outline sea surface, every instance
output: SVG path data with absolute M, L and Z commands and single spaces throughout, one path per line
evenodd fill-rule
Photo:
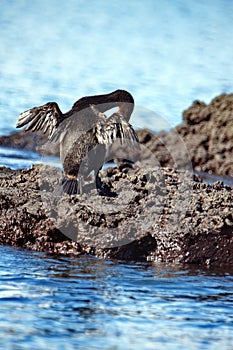
M 209 103 L 217 94 L 233 92 L 233 50 L 232 46 L 233 28 L 233 2 L 228 0 L 165 0 L 161 1 L 153 0 L 84 0 L 0 0 L 0 135 L 8 134 L 15 131 L 16 118 L 23 110 L 55 100 L 64 112 L 68 110 L 76 100 L 82 96 L 109 92 L 119 88 L 127 89 L 134 96 L 136 105 L 131 121 L 135 127 L 147 127 L 153 130 L 167 129 L 180 123 L 182 119 L 182 111 L 196 99 Z M 82 349 L 134 350 L 139 349 L 170 349 L 231 350 L 233 342 L 233 268 L 217 269 L 186 266 L 99 260 L 90 257 L 72 258 L 60 257 L 0 246 L 0 349 L 12 350 L 25 349 L 53 349 L 57 350 Z M 56 159 L 21 150 L 0 148 L 0 165 L 17 169 L 27 167 L 34 163 L 57 163 Z M 216 181 L 216 177 L 207 181 Z
M 16 117 L 23 111 L 34 106 L 42 105 L 48 101 L 56 101 L 64 112 L 68 110 L 77 99 L 83 96 L 110 92 L 119 88 L 127 89 L 134 96 L 136 105 L 148 108 L 156 112 L 172 126 L 181 122 L 182 112 L 196 99 L 208 102 L 218 94 L 232 92 L 233 88 L 232 80 L 233 72 L 232 49 L 233 21 L 233 2 L 228 0 L 145 0 L 87 0 L 1 0 L 0 7 L 0 134 L 14 130 Z M 132 121 L 134 125 L 156 129 L 157 125 L 152 118 L 138 118 L 134 115 Z
M 152 349 L 206 350 L 232 349 L 233 331 L 233 271 L 216 270 L 177 266 L 155 265 L 139 263 L 125 263 L 118 261 L 105 261 L 88 257 L 76 258 L 59 258 L 41 253 L 27 252 L 8 247 L 0 247 L 0 349 L 58 349 L 62 350 L 77 349 L 115 349 Z

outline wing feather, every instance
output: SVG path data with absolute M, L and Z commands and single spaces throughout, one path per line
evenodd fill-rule
M 106 120 L 106 122 L 99 122 L 95 128 L 95 133 L 98 143 L 103 144 L 112 144 L 117 139 L 119 139 L 121 143 L 122 144 L 126 143 L 130 145 L 136 147 L 134 146 L 139 147 L 139 141 L 137 136 L 131 124 L 128 123 L 122 116 L 117 113 L 114 113 L 113 115 Z
M 49 102 L 44 105 L 39 107 L 35 107 L 24 112 L 19 115 L 16 126 L 18 128 L 22 127 L 26 125 L 25 131 L 29 131 L 27 130 L 36 131 L 41 130 L 45 133 L 49 132 L 49 139 L 52 138 L 58 126 L 63 119 L 63 115 L 59 108 L 58 104 L 54 102 Z

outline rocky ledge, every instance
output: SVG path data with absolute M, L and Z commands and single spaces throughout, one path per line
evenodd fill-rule
M 50 252 L 54 254 L 67 254 L 71 255 L 90 254 L 103 258 L 114 258 L 128 260 L 199 264 L 216 266 L 233 265 L 233 188 L 218 181 L 212 185 L 202 182 L 199 177 L 184 171 L 177 171 L 171 168 L 165 168 L 141 169 L 136 166 L 132 168 L 129 164 L 109 168 L 102 172 L 102 182 L 111 189 L 111 196 L 99 196 L 95 188 L 87 185 L 82 195 L 69 196 L 60 194 L 59 188 L 60 184 L 61 172 L 57 169 L 43 165 L 35 166 L 30 169 L 16 170 L 5 168 L 0 168 L 0 184 L 1 188 L 0 207 L 1 212 L 0 223 L 0 243 L 39 251 Z

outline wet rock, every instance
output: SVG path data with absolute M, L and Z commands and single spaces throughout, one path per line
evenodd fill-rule
M 90 254 L 103 258 L 114 258 L 127 260 L 158 261 L 176 263 L 190 263 L 220 266 L 233 264 L 233 189 L 229 186 L 224 186 L 222 182 L 218 182 L 212 185 L 203 183 L 197 175 L 193 176 L 189 173 L 167 168 L 140 169 L 139 167 L 109 168 L 102 172 L 102 181 L 111 185 L 111 191 L 117 193 L 115 197 L 100 196 L 95 189 L 87 186 L 83 194 L 74 196 L 59 196 L 57 189 L 60 185 L 61 174 L 60 170 L 46 166 L 39 165 L 28 169 L 14 171 L 7 168 L 0 168 L 0 184 L 1 188 L 0 207 L 0 243 L 34 250 L 50 252 L 54 254 L 67 254 L 71 255 Z

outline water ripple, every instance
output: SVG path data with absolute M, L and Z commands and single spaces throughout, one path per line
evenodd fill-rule
M 50 349 L 73 349 L 77 348 L 94 349 L 152 349 L 157 348 L 178 349 L 214 349 L 221 346 L 222 349 L 230 349 L 233 331 L 232 303 L 233 299 L 233 271 L 219 270 L 200 270 L 190 267 L 155 265 L 138 263 L 134 264 L 126 264 L 115 261 L 104 261 L 89 257 L 76 259 L 68 258 L 58 258 L 42 253 L 34 253 L 16 249 L 1 247 L 0 298 L 0 339 L 4 339 L 5 348 L 24 349 L 46 349 L 49 341 Z M 4 341 L 0 340 L 0 346 Z

